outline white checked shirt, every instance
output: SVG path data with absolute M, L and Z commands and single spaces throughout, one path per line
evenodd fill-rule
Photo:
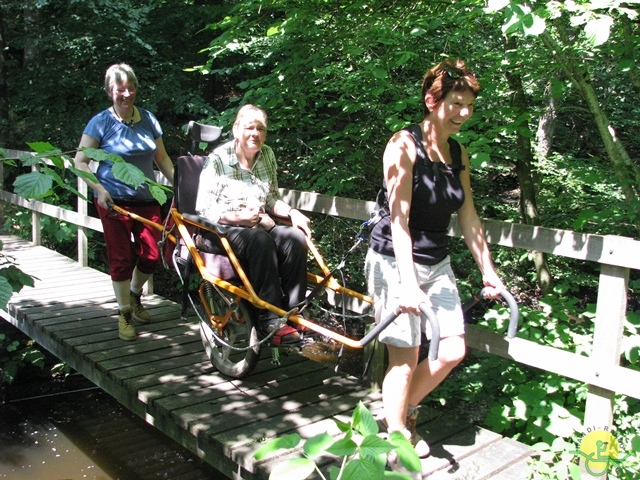
M 196 205 L 196 213 L 212 221 L 217 222 L 221 216 L 228 212 L 238 211 L 250 207 L 259 207 L 266 212 L 271 212 L 277 200 L 283 200 L 278 189 L 276 160 L 272 149 L 266 145 L 262 147 L 251 170 L 245 170 L 239 163 L 235 152 L 234 141 L 232 140 L 215 149 L 205 161 L 200 177 Z

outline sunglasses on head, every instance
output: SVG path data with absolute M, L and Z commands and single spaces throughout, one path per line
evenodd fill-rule
M 455 80 L 462 78 L 466 75 L 469 75 L 476 79 L 476 74 L 468 69 L 466 73 L 462 70 L 455 67 L 450 68 L 441 70 L 438 76 L 447 74 L 446 75 Z

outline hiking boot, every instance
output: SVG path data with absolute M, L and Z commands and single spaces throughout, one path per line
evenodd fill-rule
M 134 292 L 130 292 L 130 303 L 132 311 L 132 318 L 142 323 L 147 323 L 151 320 L 151 316 L 141 303 L 141 294 L 135 294 Z
M 426 441 L 416 432 L 416 428 L 419 406 L 415 407 L 410 406 L 405 420 L 406 429 L 410 435 L 409 439 L 417 454 L 421 458 L 427 458 L 430 454 L 430 448 Z M 388 426 L 383 413 L 379 413 L 375 418 L 377 424 L 381 432 L 388 432 Z
M 430 455 L 430 448 L 426 441 L 416 432 L 417 419 L 419 414 L 419 405 L 414 407 L 409 406 L 406 419 L 405 420 L 405 424 L 411 435 L 410 440 L 416 452 L 420 458 L 425 458 Z
M 119 311 L 118 323 L 119 331 L 119 338 L 126 341 L 132 341 L 137 338 L 137 334 L 133 323 L 132 316 L 132 308 L 125 308 Z

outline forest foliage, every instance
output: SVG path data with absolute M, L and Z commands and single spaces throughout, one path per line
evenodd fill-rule
M 138 104 L 154 112 L 163 126 L 165 143 L 173 159 L 190 146 L 183 133 L 189 120 L 218 124 L 228 133 L 238 105 L 250 102 L 265 108 L 269 115 L 269 142 L 280 160 L 282 187 L 373 201 L 381 180 L 381 155 L 392 132 L 421 119 L 420 84 L 425 70 L 446 57 L 463 57 L 483 86 L 473 116 L 458 137 L 470 153 L 475 197 L 480 217 L 600 234 L 613 234 L 638 238 L 640 231 L 640 26 L 637 0 L 559 1 L 461 0 L 448 1 L 224 0 L 72 0 L 5 0 L 0 6 L 0 148 L 26 150 L 31 142 L 46 142 L 72 156 L 88 118 L 109 105 L 101 85 L 106 67 L 121 60 L 133 66 L 140 80 Z M 467 364 L 433 396 L 441 403 L 463 387 L 468 403 L 490 398 L 484 423 L 528 442 L 553 445 L 553 435 L 576 441 L 572 426 L 579 419 L 581 408 L 567 407 L 584 401 L 584 392 L 575 383 L 493 358 Z M 517 288 L 529 322 L 525 336 L 580 352 L 591 332 L 598 277 L 594 267 L 558 257 L 541 258 L 534 253 L 494 248 L 494 258 L 507 284 Z M 631 272 L 624 362 L 638 369 L 639 275 Z M 464 294 L 473 291 L 480 278 L 463 246 L 453 241 L 453 259 Z M 350 225 L 314 218 L 319 246 L 331 255 L 343 248 L 335 229 L 350 232 Z M 619 398 L 616 404 L 618 421 L 630 429 L 625 446 L 628 450 L 640 430 L 637 400 Z M 44 224 L 52 245 L 71 241 L 72 226 Z M 10 188 L 16 177 L 29 171 L 21 162 L 4 170 L 5 187 Z M 4 227 L 18 231 L 28 229 L 28 215 L 16 213 Z M 77 199 L 73 193 L 55 191 L 55 203 L 72 206 Z M 502 314 L 497 311 L 481 321 L 496 329 Z M 356 261 L 350 273 L 355 280 L 362 276 Z M 522 404 L 540 406 L 524 413 Z M 499 380 L 490 376 L 496 370 L 503 372 Z

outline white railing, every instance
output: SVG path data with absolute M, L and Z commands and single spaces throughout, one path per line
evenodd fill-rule
M 592 426 L 612 426 L 613 397 L 617 393 L 640 399 L 640 372 L 620 365 L 624 324 L 627 307 L 627 289 L 630 269 L 640 269 L 640 242 L 627 237 L 583 234 L 570 231 L 489 220 L 484 220 L 483 224 L 488 243 L 531 251 L 536 251 L 599 264 L 600 272 L 592 350 L 589 357 L 561 349 L 543 345 L 521 338 L 507 339 L 500 335 L 472 325 L 467 326 L 467 344 L 471 347 L 586 383 L 589 389 L 587 398 L 584 424 Z M 33 217 L 32 243 L 40 243 L 40 216 L 44 214 L 78 225 L 78 264 L 87 266 L 87 229 L 102 231 L 100 220 L 87 216 L 87 203 L 80 201 L 78 211 L 74 212 L 35 200 L 28 200 L 0 189 L 0 200 L 31 209 Z M 291 190 L 282 190 L 285 201 L 301 210 L 364 221 L 368 219 L 375 203 L 364 201 Z M 460 237 L 457 221 L 453 218 L 450 235 Z M 78 190 L 86 196 L 87 189 L 85 183 L 78 179 Z M 25 152 L 7 151 L 7 157 L 16 157 Z

